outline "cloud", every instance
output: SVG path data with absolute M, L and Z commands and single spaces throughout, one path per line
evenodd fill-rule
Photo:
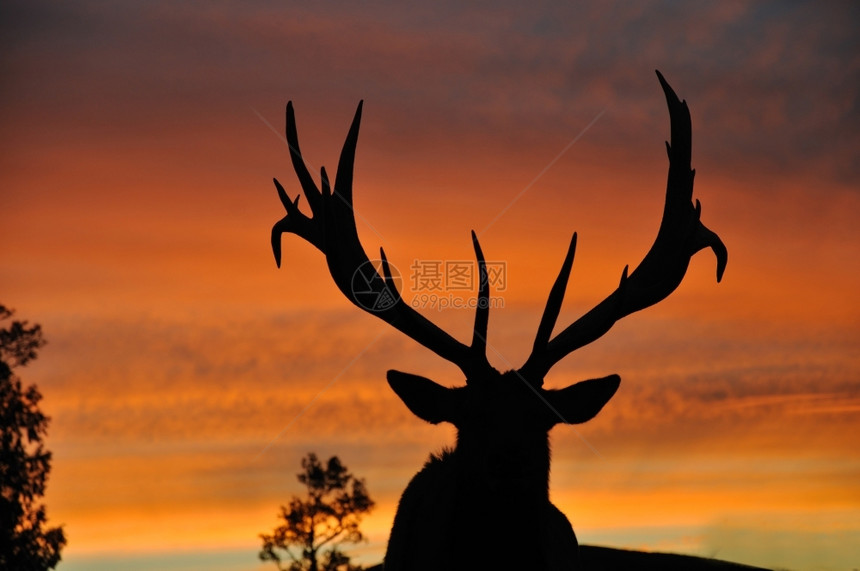
M 31 377 L 49 396 L 46 405 L 55 422 L 54 437 L 65 442 L 236 440 L 264 446 L 290 425 L 290 438 L 349 442 L 416 437 L 410 432 L 420 426 L 386 386 L 383 373 L 390 367 L 422 374 L 448 385 L 462 384 L 462 376 L 452 366 L 371 317 L 349 307 L 334 311 L 259 313 L 249 321 L 220 315 L 129 320 L 76 320 L 52 324 L 47 357 L 35 363 Z M 804 335 L 780 337 L 760 331 L 744 331 L 744 322 L 731 327 L 641 315 L 559 364 L 547 379 L 547 386 L 557 388 L 583 379 L 619 372 L 623 378 L 621 390 L 588 429 L 623 448 L 658 441 L 667 454 L 707 445 L 721 451 L 735 445 L 751 453 L 815 446 L 815 450 L 847 451 L 846 429 L 858 421 L 857 387 L 846 339 L 837 331 L 811 345 Z M 504 369 L 512 360 L 515 367 L 529 346 L 536 314 L 505 312 L 497 316 L 491 359 Z M 471 323 L 471 316 L 451 314 L 439 322 L 447 328 L 451 319 Z
M 304 112 L 323 117 L 316 130 L 333 136 L 332 110 L 363 97 L 377 110 L 382 132 L 396 141 L 438 147 L 456 127 L 458 140 L 471 141 L 480 131 L 487 146 L 503 138 L 507 145 L 526 142 L 529 148 L 580 127 L 604 107 L 609 109 L 602 128 L 591 135 L 590 143 L 606 150 L 621 140 L 644 141 L 647 134 L 663 127 L 666 119 L 651 69 L 661 67 L 693 107 L 701 159 L 721 168 L 823 174 L 846 183 L 856 181 L 854 101 L 860 88 L 854 78 L 860 62 L 851 18 L 854 7 L 779 4 L 683 7 L 655 1 L 632 9 L 625 5 L 528 7 L 500 6 L 491 19 L 484 10 L 444 4 L 425 19 L 395 8 L 313 5 L 281 10 L 266 4 L 225 3 L 200 9 L 156 4 L 67 8 L 62 16 L 38 6 L 15 12 L 13 20 L 29 31 L 8 39 L 24 69 L 5 96 L 17 105 L 38 106 L 56 127 L 79 128 L 78 134 L 123 137 L 122 125 L 134 126 L 134 136 L 184 138 L 213 126 L 213 113 L 235 126 L 239 116 L 225 110 L 272 101 L 281 110 L 284 97 L 312 103 Z M 60 94 L 65 94 L 63 110 L 51 108 Z M 51 77 L 51 84 L 34 81 L 36 77 Z M 807 160 L 795 161 L 799 149 Z
M 580 247 L 561 323 L 570 323 L 614 288 L 623 265 L 640 259 L 658 228 L 666 166 L 667 114 L 652 69 L 660 67 L 692 108 L 697 188 L 707 223 L 724 236 L 732 257 L 723 285 L 714 286 L 713 262 L 705 253 L 694 260 L 684 284 L 668 301 L 618 323 L 608 335 L 561 362 L 546 381 L 553 388 L 618 371 L 622 389 L 595 420 L 576 429 L 602 454 L 597 457 L 568 426 L 555 429 L 554 493 L 588 487 L 595 494 L 589 518 L 617 498 L 639 501 L 631 517 L 697 525 L 689 511 L 659 512 L 659 501 L 714 497 L 713 512 L 754 499 L 767 477 L 798 469 L 821 487 L 850 492 L 858 414 L 856 275 L 845 261 L 856 259 L 858 45 L 855 6 L 769 3 L 496 4 L 492 12 L 449 2 L 421 8 L 344 3 L 294 5 L 224 2 L 191 8 L 162 3 L 52 5 L 33 3 L 3 6 L 3 203 L 13 214 L 2 227 L 4 301 L 44 327 L 50 343 L 23 378 L 41 387 L 52 423 L 58 494 L 75 524 L 76 497 L 98 499 L 108 516 L 83 523 L 91 547 L 115 531 L 109 519 L 130 510 L 142 518 L 133 532 L 156 544 L 209 516 L 214 506 L 241 504 L 243 494 L 271 504 L 290 490 L 278 480 L 309 450 L 351 455 L 382 492 L 389 516 L 399 491 L 429 451 L 453 440 L 450 428 L 427 426 L 411 416 L 383 382 L 388 367 L 424 374 L 450 386 L 463 382 L 459 371 L 341 299 L 318 252 L 292 237 L 284 269 L 276 275 L 266 234 L 281 210 L 269 181 L 274 174 L 298 193 L 284 147 L 253 110 L 281 132 L 285 100 L 296 100 L 303 150 L 314 167 L 334 164 L 357 99 L 367 99 L 356 179 L 357 208 L 373 227 L 359 229 L 369 251 L 382 244 L 402 269 L 416 259 L 471 259 L 467 230 L 486 226 L 603 109 L 601 118 L 487 233 L 484 250 L 510 265 L 506 308 L 492 313 L 490 340 L 504 357 L 490 356 L 498 366 L 523 362 L 571 230 L 580 231 Z M 462 339 L 468 338 L 471 313 L 452 311 L 429 315 Z M 159 531 L 168 505 L 186 496 L 190 506 L 168 533 Z M 582 481 L 567 479 L 586 458 L 606 463 Z M 786 487 L 768 500 L 773 511 L 791 499 Z M 255 468 L 245 465 L 287 427 Z M 807 487 L 807 506 L 833 496 Z M 598 493 L 611 474 L 622 475 L 613 492 Z M 636 476 L 656 495 L 636 497 Z M 686 461 L 724 463 L 696 472 Z M 660 480 L 688 489 L 676 496 Z M 163 511 L 133 503 L 144 496 Z M 169 474 L 171 483 L 159 488 L 158 474 Z

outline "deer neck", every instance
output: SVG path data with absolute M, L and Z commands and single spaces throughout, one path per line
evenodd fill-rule
M 519 498 L 524 502 L 534 504 L 549 501 L 548 484 L 550 457 L 547 433 L 527 437 L 519 436 L 509 441 L 489 441 L 480 435 L 458 432 L 457 445 L 452 456 L 458 481 L 464 494 L 474 494 L 478 497 L 486 495 L 503 494 L 508 497 Z

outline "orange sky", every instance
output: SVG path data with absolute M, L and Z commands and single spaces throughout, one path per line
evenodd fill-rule
M 332 172 L 356 104 L 366 100 L 354 184 L 360 234 L 368 253 L 382 245 L 408 286 L 412 260 L 471 260 L 470 229 L 478 230 L 487 259 L 506 262 L 508 285 L 490 319 L 491 362 L 500 368 L 523 363 L 572 230 L 580 242 L 561 322 L 570 322 L 613 290 L 624 265 L 639 263 L 659 227 L 667 164 L 668 111 L 652 69 L 659 68 L 692 110 L 696 188 L 705 221 L 729 246 L 729 264 L 722 284 L 715 284 L 713 255 L 697 254 L 684 283 L 671 298 L 618 324 L 607 336 L 558 364 L 547 379 L 549 387 L 616 372 L 624 379 L 616 398 L 589 424 L 553 430 L 552 496 L 585 543 L 680 551 L 794 569 L 850 569 L 860 557 L 860 459 L 855 436 L 860 428 L 860 334 L 859 129 L 860 62 L 856 6 L 844 4 L 723 3 L 705 6 L 646 3 L 628 6 L 495 3 L 491 11 L 446 3 L 424 8 L 395 5 L 220 3 L 191 8 L 159 3 L 80 3 L 75 7 L 28 2 L 3 5 L 0 182 L 4 218 L 0 238 L 0 301 L 43 327 L 50 344 L 21 375 L 44 393 L 54 461 L 47 500 L 51 522 L 64 523 L 69 541 L 61 568 L 256 569 L 257 534 L 273 528 L 277 506 L 299 490 L 294 476 L 305 453 L 336 454 L 366 482 L 379 507 L 367 520 L 370 543 L 350 550 L 367 562 L 380 560 L 399 494 L 430 452 L 453 440 L 452 428 L 425 425 L 407 411 L 383 381 L 389 367 L 419 373 L 451 386 L 463 382 L 457 369 L 345 301 L 331 282 L 321 254 L 294 236 L 284 236 L 284 269 L 277 270 L 267 241 L 272 223 L 284 214 L 270 179 L 276 175 L 292 195 L 300 192 L 282 139 L 284 104 L 294 100 L 302 148 L 313 173 L 323 164 Z M 424 310 L 426 315 L 462 340 L 469 336 L 470 310 Z M 599 119 L 556 162 L 552 160 L 599 115 Z

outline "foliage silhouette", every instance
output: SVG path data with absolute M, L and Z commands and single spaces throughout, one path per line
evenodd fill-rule
M 353 476 L 336 456 L 331 457 L 324 466 L 312 452 L 301 461 L 303 471 L 297 475 L 298 481 L 306 486 L 307 494 L 306 500 L 294 495 L 288 506 L 281 506 L 279 517 L 284 523 L 276 528 L 272 534 L 259 534 L 264 544 L 258 556 L 261 560 L 274 562 L 280 570 L 299 571 L 357 571 L 362 567 L 350 564 L 350 558 L 338 548 L 344 543 L 357 543 L 365 538 L 359 528 L 361 517 L 372 509 L 374 504 L 367 492 L 364 481 Z M 300 556 L 293 552 L 294 547 L 301 551 Z M 321 562 L 319 556 L 324 548 Z M 286 558 L 286 566 L 282 565 Z
M 45 449 L 42 441 L 47 432 L 49 418 L 40 411 L 38 405 L 42 397 L 34 384 L 25 389 L 20 379 L 12 372 L 13 368 L 23 366 L 37 357 L 37 350 L 45 344 L 39 324 L 29 327 L 26 321 L 13 321 L 7 328 L 0 328 L 0 443 L 0 569 L 14 569 L 23 571 L 52 569 L 59 563 L 66 540 L 62 527 L 47 528 L 46 508 L 37 501 L 44 495 L 52 454 Z M 0 322 L 12 318 L 13 312 L 0 304 Z
M 557 424 L 583 423 L 596 416 L 618 389 L 621 377 L 614 375 L 578 382 L 559 390 L 543 388 L 544 377 L 559 360 L 605 335 L 620 319 L 663 301 L 681 284 L 694 254 L 709 247 L 717 258 L 716 280 L 721 281 L 727 262 L 727 249 L 719 237 L 702 223 L 700 201 L 693 202 L 692 131 L 690 111 L 658 71 L 657 75 L 669 109 L 671 141 L 666 143 L 669 165 L 663 215 L 654 243 L 635 269 L 624 268 L 616 289 L 582 316 L 553 336 L 576 251 L 577 235 L 572 236 L 562 267 L 550 291 L 530 355 L 520 368 L 501 373 L 487 359 L 490 285 L 484 256 L 475 231 L 471 235 L 480 276 L 471 344 L 463 343 L 435 325 L 402 298 L 384 252 L 380 249 L 381 275 L 359 241 L 353 204 L 353 171 L 363 103 L 359 103 L 340 155 L 333 186 L 322 167 L 319 188 L 308 170 L 300 150 L 292 101 L 286 105 L 286 134 L 291 160 L 312 216 L 305 214 L 277 180 L 273 182 L 287 214 L 272 227 L 271 242 L 277 265 L 281 265 L 281 237 L 286 231 L 297 235 L 324 253 L 333 282 L 348 300 L 460 368 L 465 377 L 465 386 L 449 388 L 423 377 L 391 370 L 386 374 L 389 385 L 412 413 L 429 423 L 451 422 L 457 429 L 456 447 L 432 456 L 404 490 L 395 518 L 385 558 L 385 571 L 488 568 L 499 569 L 567 570 L 579 568 L 578 542 L 566 516 L 550 502 L 548 487 L 550 460 L 548 433 Z M 509 536 L 515 530 L 515 546 Z

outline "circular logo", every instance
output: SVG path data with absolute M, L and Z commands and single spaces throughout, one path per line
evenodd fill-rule
M 385 311 L 395 305 L 399 299 L 399 292 L 402 286 L 402 279 L 399 271 L 389 261 L 388 265 L 392 278 L 392 283 L 387 282 L 383 276 L 381 260 L 369 260 L 360 265 L 353 274 L 351 282 L 351 292 L 356 303 L 362 308 L 368 311 L 375 312 Z

